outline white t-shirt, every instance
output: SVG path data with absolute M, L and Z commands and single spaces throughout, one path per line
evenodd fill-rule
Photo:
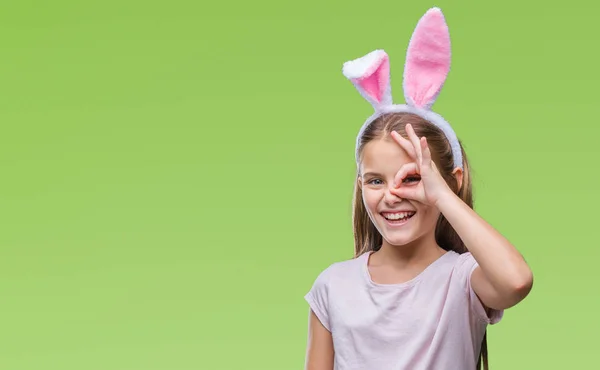
M 493 310 L 488 318 L 483 306 L 471 288 L 470 277 L 477 264 L 470 253 L 459 254 L 451 251 L 443 255 L 412 280 L 401 284 L 378 284 L 372 281 L 367 267 L 370 251 L 356 258 L 332 264 L 319 275 L 305 298 L 325 328 L 332 333 L 335 355 L 334 370 L 474 370 L 477 363 L 482 341 L 487 325 L 500 322 L 504 311 Z

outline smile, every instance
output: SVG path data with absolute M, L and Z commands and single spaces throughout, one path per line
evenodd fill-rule
M 385 219 L 389 225 L 396 226 L 403 225 L 407 223 L 417 212 L 411 211 L 404 211 L 402 212 L 382 212 L 381 214 Z

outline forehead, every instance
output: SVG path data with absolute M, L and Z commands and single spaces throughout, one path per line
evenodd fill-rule
M 381 174 L 393 173 L 394 176 L 402 165 L 413 161 L 401 146 L 391 139 L 381 139 L 379 140 L 374 140 L 366 144 L 363 149 L 362 158 L 360 165 L 361 173 L 374 172 Z

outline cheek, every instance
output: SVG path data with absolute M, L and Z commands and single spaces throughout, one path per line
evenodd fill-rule
M 437 209 L 431 208 L 427 208 L 425 209 L 421 209 L 420 212 L 423 215 L 422 219 L 424 223 L 429 224 L 435 226 L 439 217 L 440 213 Z
M 381 193 L 382 192 L 371 190 L 373 189 L 364 189 L 362 193 L 363 201 L 363 202 L 365 206 L 369 211 L 376 212 L 377 208 L 378 205 L 382 198 Z

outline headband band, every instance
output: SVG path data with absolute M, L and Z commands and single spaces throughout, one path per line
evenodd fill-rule
M 359 132 L 356 142 L 356 160 L 358 164 L 358 151 L 360 140 L 366 128 L 377 118 L 384 114 L 389 113 L 403 112 L 415 114 L 430 122 L 443 131 L 452 148 L 454 166 L 463 169 L 461 148 L 456 135 L 450 124 L 441 116 L 431 110 L 445 82 L 450 69 L 451 51 L 449 31 L 443 15 L 439 8 L 430 8 L 419 21 L 410 40 L 407 52 L 403 80 L 403 87 L 406 104 L 398 105 L 393 103 L 391 91 L 389 58 L 385 50 L 375 50 L 360 58 L 344 63 L 342 71 L 345 77 L 350 80 L 362 96 L 373 106 L 375 113 L 365 121 Z

